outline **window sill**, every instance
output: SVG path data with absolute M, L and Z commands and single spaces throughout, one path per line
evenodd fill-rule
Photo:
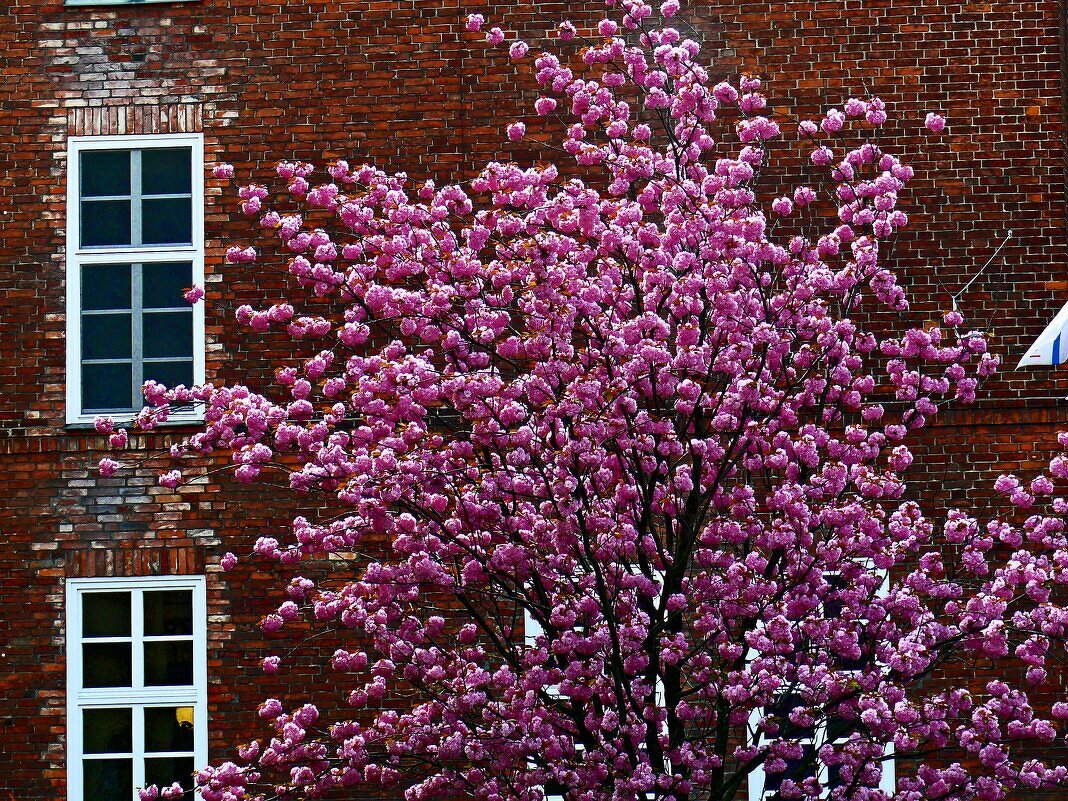
M 64 5 L 68 7 L 122 6 L 127 6 L 157 4 L 162 4 L 166 3 L 174 5 L 185 4 L 195 2 L 200 2 L 200 0 L 65 0 Z
M 132 417 L 129 422 L 119 418 L 113 414 L 109 416 L 116 420 L 116 428 L 125 427 L 133 434 L 149 434 L 153 432 L 163 430 L 170 431 L 178 429 L 204 426 L 204 415 L 188 416 L 175 416 L 162 423 L 158 423 L 149 431 L 132 430 Z M 72 433 L 81 433 L 95 431 L 95 422 L 96 416 L 89 418 L 72 420 L 64 424 L 63 430 Z

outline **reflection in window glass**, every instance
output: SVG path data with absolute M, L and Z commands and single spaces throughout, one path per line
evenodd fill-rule
M 145 709 L 145 752 L 175 752 L 192 751 L 194 747 L 193 711 L 190 707 L 149 707 Z
M 160 686 L 189 685 L 193 683 L 193 642 L 188 641 L 177 641 L 147 642 L 144 645 L 144 680 L 146 686 Z
M 87 688 L 102 687 L 127 687 L 132 685 L 131 642 L 111 643 L 98 643 L 86 642 L 83 646 L 83 686 Z
M 115 636 L 129 636 L 131 632 L 131 618 L 130 595 L 126 592 L 96 592 L 83 594 L 83 636 L 88 637 Z
M 133 747 L 132 708 L 100 708 L 98 709 L 87 709 L 83 711 L 83 752 L 87 754 L 118 754 L 131 752 Z
M 193 634 L 192 590 L 176 590 L 174 591 L 147 591 L 143 594 L 144 602 L 144 632 L 146 636 Z

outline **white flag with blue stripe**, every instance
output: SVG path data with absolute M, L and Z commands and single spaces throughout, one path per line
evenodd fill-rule
M 1035 366 L 1058 365 L 1068 360 L 1068 304 L 1066 304 L 1030 347 L 1019 362 L 1016 369 Z

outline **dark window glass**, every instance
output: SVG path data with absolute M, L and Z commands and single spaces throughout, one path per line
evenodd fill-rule
M 130 163 L 131 151 L 86 151 L 81 153 L 81 197 L 89 197 L 130 195 L 131 175 Z
M 130 264 L 110 264 L 108 265 L 82 265 L 81 280 L 82 309 L 89 310 L 131 309 L 131 299 Z
M 145 752 L 181 752 L 194 750 L 194 728 L 190 720 L 192 707 L 148 707 L 144 709 L 145 719 Z
M 852 723 L 841 716 L 833 715 L 828 717 L 827 722 L 827 741 L 834 742 L 847 738 L 852 729 Z
M 83 765 L 84 798 L 88 801 L 130 801 L 133 795 L 132 759 L 84 759 Z
M 147 313 L 143 315 L 143 358 L 192 357 L 192 308 L 186 311 L 173 312 Z
M 142 195 L 163 194 L 182 194 L 191 192 L 191 148 L 176 148 L 156 149 L 141 150 Z
M 193 681 L 193 641 L 179 641 L 177 642 L 144 642 L 144 678 L 146 686 L 192 685 Z
M 192 590 L 170 590 L 168 591 L 146 591 L 143 596 L 144 600 L 144 632 L 145 636 L 164 635 L 193 635 Z
M 83 646 L 83 686 L 87 688 L 96 687 L 132 687 L 131 643 L 99 643 L 85 642 Z
M 144 377 L 146 381 L 151 379 L 161 383 L 168 387 L 173 387 L 179 385 L 191 386 L 193 382 L 193 365 L 191 360 L 185 361 L 150 362 L 144 364 Z
M 130 409 L 132 401 L 132 369 L 130 363 L 118 364 L 82 364 L 82 403 L 85 411 L 117 409 Z
M 145 758 L 145 764 L 146 776 L 145 780 L 147 785 L 156 785 L 162 787 L 167 787 L 177 781 L 185 790 L 192 790 L 194 766 L 194 761 L 192 757 L 166 757 L 164 758 Z
M 95 201 L 83 200 L 81 204 L 81 245 L 86 246 L 127 245 L 132 244 L 131 231 L 131 200 L 117 200 Z
M 142 244 L 192 244 L 192 207 L 191 200 L 187 198 L 176 199 L 143 199 L 142 204 Z
M 121 636 L 131 636 L 131 597 L 129 592 L 88 592 L 82 594 L 82 632 L 84 637 Z
M 145 263 L 142 268 L 143 305 L 144 309 L 157 308 L 188 308 L 189 304 L 183 299 L 183 292 L 192 285 L 192 264 L 187 262 L 168 262 L 166 263 Z
M 132 723 L 132 708 L 104 708 L 102 709 L 84 709 L 83 714 L 83 753 L 90 754 L 129 753 L 133 748 Z
M 86 314 L 82 316 L 82 358 L 86 360 L 93 359 L 130 359 L 132 352 L 132 340 L 131 313 Z

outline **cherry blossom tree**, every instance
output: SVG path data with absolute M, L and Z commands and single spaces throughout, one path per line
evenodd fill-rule
M 346 511 L 335 520 L 296 518 L 287 536 L 259 538 L 250 557 L 278 561 L 287 580 L 304 560 L 383 545 L 333 584 L 295 576 L 262 626 L 273 633 L 302 620 L 341 631 L 322 682 L 339 690 L 341 713 L 267 699 L 259 711 L 269 730 L 234 761 L 200 771 L 197 781 L 205 801 L 317 797 L 359 786 L 400 785 L 410 799 L 469 795 L 481 799 L 735 799 L 997 799 L 1065 782 L 1068 768 L 1036 757 L 1064 744 L 1068 703 L 1044 704 L 1068 621 L 1054 588 L 1068 581 L 1063 455 L 1029 484 L 1003 475 L 1004 517 L 982 522 L 959 510 L 934 520 L 907 493 L 911 438 L 949 402 L 969 403 L 998 362 L 955 309 L 936 327 L 897 327 L 909 304 L 886 255 L 907 217 L 897 204 L 914 171 L 876 140 L 888 114 L 879 98 L 852 98 L 817 122 L 773 120 L 756 77 L 714 83 L 695 43 L 671 25 L 679 3 L 626 0 L 584 37 L 565 21 L 553 51 L 536 54 L 495 27 L 485 37 L 532 70 L 543 91 L 535 112 L 567 122 L 559 164 L 489 163 L 470 183 L 441 186 L 338 160 L 322 175 L 303 162 L 277 164 L 283 189 L 241 185 L 240 206 L 287 255 L 293 295 L 265 308 L 239 307 L 236 321 L 255 333 L 279 329 L 315 355 L 279 365 L 275 387 L 146 385 L 141 430 L 165 421 L 175 404 L 202 404 L 205 426 L 171 451 L 179 465 L 159 480 L 177 487 L 185 456 L 227 455 L 237 481 L 255 482 L 285 471 L 293 493 L 329 493 Z M 785 192 L 764 177 L 776 142 L 800 142 L 813 180 Z M 251 264 L 265 258 L 250 244 L 228 250 L 229 262 Z M 408 709 L 382 703 L 400 686 L 420 696 Z M 127 430 L 104 418 L 97 426 L 123 448 Z M 477 13 L 467 19 L 473 42 L 485 22 Z M 937 135 L 946 120 L 931 113 L 925 127 Z M 514 122 L 507 136 L 523 141 L 527 123 Z M 178 793 L 149 787 L 145 800 Z M 962 681 L 939 681 L 949 664 Z M 308 296 L 315 314 L 295 311 Z

